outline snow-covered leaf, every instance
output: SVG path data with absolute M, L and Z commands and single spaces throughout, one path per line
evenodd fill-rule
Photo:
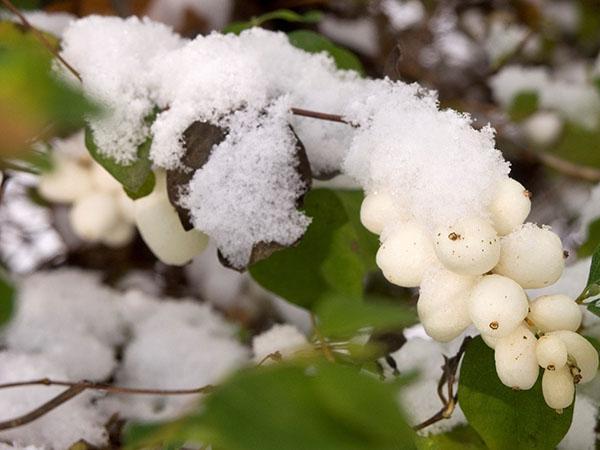
M 375 256 L 378 246 L 377 238 L 366 231 L 359 221 L 360 205 L 363 197 L 361 193 L 354 191 L 335 191 L 319 189 L 312 191 L 306 196 L 305 211 L 313 220 L 306 233 L 298 245 L 273 254 L 270 258 L 251 267 L 250 272 L 254 279 L 267 289 L 293 303 L 309 307 L 332 294 L 338 294 L 350 299 L 358 299 L 362 297 L 364 279 L 368 272 L 376 269 Z
M 545 404 L 542 392 L 540 376 L 534 387 L 527 391 L 514 390 L 502 384 L 497 375 L 494 360 L 494 351 L 487 346 L 479 336 L 469 343 L 461 368 L 458 395 L 459 403 L 469 423 L 481 437 L 489 449 L 496 450 L 538 450 L 555 448 L 567 432 L 570 426 L 573 414 L 573 405 L 559 414 Z
M 338 68 L 348 70 L 353 70 L 362 75 L 365 73 L 364 67 L 358 58 L 350 51 L 344 48 L 338 46 L 324 36 L 309 30 L 298 30 L 287 33 L 291 44 L 310 53 L 315 53 L 326 52 L 332 56 Z
M 85 131 L 85 144 L 92 157 L 110 173 L 122 185 L 129 197 L 136 199 L 144 197 L 148 195 L 153 191 L 155 183 L 155 178 L 152 169 L 152 163 L 149 156 L 152 138 L 150 137 L 138 147 L 137 158 L 133 163 L 127 165 L 118 163 L 113 159 L 101 153 L 94 140 L 91 128 L 88 126 Z M 148 119 L 148 122 L 152 122 L 154 115 Z

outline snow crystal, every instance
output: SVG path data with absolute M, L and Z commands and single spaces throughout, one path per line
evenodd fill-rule
M 520 92 L 534 92 L 538 94 L 540 108 L 547 108 L 559 112 L 566 118 L 583 126 L 590 128 L 597 126 L 600 115 L 600 95 L 592 84 L 581 82 L 575 83 L 571 80 L 563 79 L 557 76 L 553 77 L 545 68 L 529 68 L 517 66 L 510 66 L 501 70 L 498 74 L 491 78 L 490 83 L 494 96 L 498 102 L 507 107 Z
M 420 90 L 418 86 L 374 81 L 363 97 L 351 102 L 347 116 L 360 125 L 344 165 L 345 172 L 355 177 L 368 192 L 383 186 L 402 204 L 407 205 L 407 213 L 428 228 L 450 224 L 465 216 L 488 216 L 486 210 L 497 182 L 508 173 L 508 165 L 494 146 L 493 131 L 487 126 L 480 132 L 472 129 L 469 117 L 450 110 L 438 111 L 436 98 L 431 94 Z
M 2 432 L 2 440 L 11 442 L 18 446 L 35 445 L 48 449 L 61 450 L 68 448 L 80 439 L 84 439 L 93 445 L 101 446 L 106 443 L 107 438 L 104 426 L 109 417 L 101 414 L 91 403 L 94 394 L 84 393 L 28 425 Z M 62 369 L 42 356 L 35 356 L 6 351 L 0 353 L 0 383 L 14 382 L 49 377 L 56 379 L 66 379 L 67 375 Z M 32 386 L 0 390 L 0 421 L 13 419 L 34 409 L 66 389 L 63 387 Z
M 128 292 L 123 299 L 124 314 L 132 321 L 132 339 L 125 348 L 122 362 L 116 374 L 116 383 L 125 386 L 161 389 L 190 389 L 219 382 L 223 377 L 247 361 L 247 352 L 234 338 L 235 329 L 218 316 L 206 305 L 197 304 L 190 300 L 161 302 L 140 292 Z M 197 404 L 199 395 L 185 396 L 112 396 L 103 403 L 103 409 L 112 412 L 117 408 L 124 417 L 144 420 L 159 420 L 176 417 Z
M 296 210 L 297 200 L 306 187 L 295 169 L 299 163 L 296 152 L 296 141 L 283 112 L 289 109 L 288 101 L 281 101 L 269 107 L 263 112 L 248 110 L 235 112 L 230 118 L 229 134 L 225 140 L 214 148 L 209 162 L 196 172 L 190 184 L 190 192 L 184 203 L 192 212 L 194 226 L 211 236 L 216 242 L 221 252 L 234 267 L 244 267 L 248 262 L 254 244 L 260 242 L 274 242 L 287 246 L 292 244 L 302 236 L 311 220 Z
M 119 162 L 131 162 L 137 157 L 137 147 L 147 138 L 149 130 L 144 120 L 152 111 L 154 106 L 150 98 L 150 86 L 147 79 L 149 68 L 154 60 L 160 60 L 164 53 L 181 45 L 183 41 L 167 27 L 149 20 L 132 17 L 125 19 L 91 16 L 74 22 L 65 32 L 62 43 L 63 47 L 62 56 L 74 66 L 81 76 L 85 90 L 108 108 L 110 113 L 90 122 L 96 142 L 101 153 L 112 157 Z
M 11 349 L 35 353 L 42 353 L 65 370 L 71 379 L 103 379 L 110 375 L 116 364 L 112 347 L 122 342 L 124 338 L 124 326 L 118 316 L 113 292 L 101 285 L 96 275 L 73 269 L 65 269 L 57 271 L 37 273 L 24 279 L 20 287 L 17 302 L 17 311 L 6 332 L 5 338 Z
M 289 357 L 307 344 L 307 339 L 295 326 L 287 324 L 282 325 L 275 325 L 268 330 L 253 338 L 252 345 L 255 362 L 260 362 L 269 355 L 278 352 L 284 357 Z

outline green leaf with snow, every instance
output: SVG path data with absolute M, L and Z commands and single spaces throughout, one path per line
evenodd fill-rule
M 310 307 L 333 295 L 337 295 L 359 301 L 362 297 L 364 280 L 369 271 L 377 270 L 374 259 L 378 248 L 378 238 L 366 231 L 359 221 L 359 213 L 363 195 L 356 191 L 335 191 L 324 189 L 317 189 L 310 192 L 305 199 L 305 213 L 313 219 L 305 235 L 297 246 L 284 249 L 257 263 L 250 267 L 250 273 L 255 280 L 265 288 L 295 304 Z
M 16 292 L 15 288 L 8 276 L 3 269 L 0 268 L 0 324 L 6 323 L 10 318 L 13 312 L 14 300 Z
M 323 15 L 320 11 L 309 11 L 303 14 L 287 9 L 281 9 L 272 11 L 257 17 L 253 17 L 251 20 L 244 22 L 234 22 L 230 24 L 223 29 L 223 33 L 228 33 L 239 34 L 243 31 L 255 27 L 259 27 L 268 21 L 277 20 L 281 20 L 293 23 L 316 23 L 320 21 Z
M 249 369 L 236 374 L 205 398 L 200 412 L 169 425 L 161 441 L 160 431 L 151 430 L 159 438 L 154 444 L 162 445 L 175 436 L 190 443 L 202 443 L 230 450 L 304 450 L 308 449 L 331 450 L 383 450 L 414 449 L 414 434 L 407 424 L 396 400 L 399 387 L 393 383 L 384 383 L 351 367 L 317 361 L 282 363 Z
M 123 187 L 128 196 L 133 199 L 138 199 L 147 196 L 153 191 L 155 183 L 155 178 L 152 168 L 152 163 L 149 156 L 152 139 L 150 136 L 138 147 L 137 158 L 133 163 L 127 165 L 118 163 L 113 159 L 100 152 L 94 140 L 91 128 L 87 126 L 85 132 L 85 143 L 87 148 L 94 160 L 104 167 Z M 151 122 L 155 116 L 154 114 L 146 121 Z
M 326 52 L 333 58 L 338 68 L 345 70 L 353 70 L 362 75 L 366 74 L 364 68 L 358 57 L 350 51 L 335 44 L 324 36 L 312 31 L 306 30 L 298 30 L 288 33 L 289 42 L 296 47 L 311 53 L 319 53 Z
M 459 403 L 470 425 L 481 437 L 490 450 L 539 450 L 554 449 L 566 434 L 571 424 L 573 413 L 573 405 L 566 409 L 560 414 L 547 406 L 543 398 L 540 376 L 534 387 L 527 391 L 516 391 L 502 384 L 496 373 L 494 358 L 494 351 L 487 346 L 479 336 L 469 343 L 461 366 L 458 395 Z

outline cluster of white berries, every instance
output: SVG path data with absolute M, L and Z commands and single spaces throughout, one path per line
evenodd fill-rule
M 52 202 L 72 205 L 69 215 L 70 225 L 75 234 L 81 239 L 88 242 L 101 243 L 111 247 L 120 247 L 129 243 L 133 238 L 135 231 L 133 201 L 126 195 L 121 186 L 105 169 L 95 162 L 85 153 L 75 156 L 53 152 L 53 170 L 40 176 L 38 187 L 40 195 L 45 199 Z
M 84 150 L 75 155 L 57 152 L 53 153 L 53 170 L 42 175 L 39 179 L 38 190 L 42 197 L 51 202 L 72 205 L 69 215 L 71 228 L 80 239 L 87 242 L 100 243 L 112 247 L 121 247 L 130 243 L 135 234 L 136 227 L 152 252 L 163 262 L 170 265 L 184 265 L 205 249 L 208 243 L 208 237 L 200 231 L 194 229 L 187 231 L 183 228 L 176 211 L 168 199 L 165 172 L 156 171 L 156 183 L 153 191 L 150 195 L 134 201 L 127 196 L 122 187 L 106 170 L 92 159 Z M 75 136 L 73 144 L 83 145 L 83 136 Z
M 382 190 L 368 193 L 361 207 L 361 221 L 366 228 L 380 236 L 381 244 L 376 260 L 385 277 L 392 283 L 404 287 L 420 287 L 417 311 L 426 332 L 437 341 L 448 342 L 461 334 L 472 324 L 478 329 L 487 345 L 495 350 L 496 369 L 501 382 L 514 389 L 530 389 L 536 382 L 540 366 L 544 369 L 543 384 L 544 398 L 550 407 L 560 410 L 573 402 L 574 384 L 587 382 L 594 378 L 598 367 L 598 353 L 588 341 L 576 332 L 580 325 L 582 314 L 580 308 L 571 298 L 562 295 L 544 296 L 530 302 L 524 289 L 541 288 L 555 283 L 562 274 L 565 256 L 560 238 L 547 228 L 524 222 L 531 209 L 530 194 L 521 184 L 509 177 L 499 183 L 489 207 L 489 218 L 466 217 L 456 223 L 431 232 L 411 218 L 391 194 Z

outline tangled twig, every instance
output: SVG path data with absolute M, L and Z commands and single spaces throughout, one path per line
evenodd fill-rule
M 437 422 L 451 417 L 456 407 L 458 399 L 458 395 L 454 391 L 454 385 L 457 380 L 456 376 L 461 359 L 472 337 L 466 335 L 457 353 L 451 358 L 444 356 L 444 364 L 442 367 L 443 372 L 438 384 L 437 392 L 442 402 L 443 406 L 438 412 L 428 419 L 421 423 L 414 426 L 413 429 L 416 431 L 423 429 Z M 444 387 L 446 387 L 447 396 L 444 393 Z

